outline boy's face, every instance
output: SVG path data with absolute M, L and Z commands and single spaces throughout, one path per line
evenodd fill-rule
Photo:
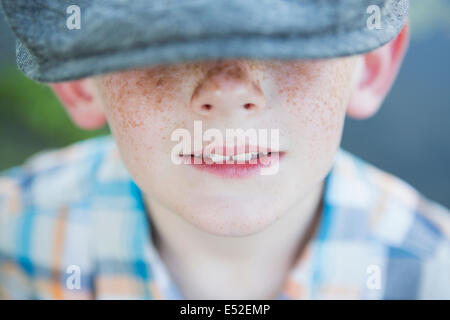
M 246 235 L 259 231 L 275 222 L 283 213 L 303 200 L 314 190 L 318 189 L 329 171 L 335 154 L 339 146 L 347 106 L 355 86 L 362 57 L 355 56 L 346 58 L 308 61 L 303 60 L 291 61 L 231 60 L 193 62 L 126 71 L 97 77 L 95 81 L 111 131 L 115 138 L 126 167 L 149 201 L 163 206 L 200 228 L 214 234 L 227 235 Z M 278 129 L 280 158 L 277 173 L 270 175 L 252 174 L 243 178 L 218 175 L 186 164 L 178 165 L 172 161 L 172 150 L 179 141 L 171 141 L 171 135 L 176 129 L 186 128 L 194 138 L 194 120 L 201 120 L 203 132 L 214 127 L 226 137 L 226 129 Z M 254 103 L 250 108 L 245 108 L 245 103 Z M 211 143 L 203 140 L 203 147 Z

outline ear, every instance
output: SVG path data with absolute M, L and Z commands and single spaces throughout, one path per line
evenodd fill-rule
M 101 99 L 97 93 L 94 81 L 90 78 L 85 78 L 85 79 L 67 82 L 49 84 L 55 94 L 60 100 L 74 123 L 78 126 L 84 129 L 96 129 L 100 128 L 106 124 L 106 118 L 103 111 Z
M 358 76 L 356 87 L 350 100 L 347 111 L 347 115 L 354 118 L 361 119 L 369 118 L 377 112 L 393 84 L 407 49 L 409 40 L 409 24 L 407 23 L 397 37 L 382 47 L 366 54 L 362 56 L 363 58 L 362 65 Z

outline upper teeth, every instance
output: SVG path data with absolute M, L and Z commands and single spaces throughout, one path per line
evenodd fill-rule
M 228 160 L 229 158 L 229 156 L 223 155 L 224 156 L 216 154 L 212 154 L 208 156 L 212 161 L 216 163 L 220 163 Z
M 231 156 L 216 154 L 205 154 L 205 157 L 207 157 L 216 163 L 222 163 L 227 161 L 230 160 L 242 162 L 249 161 L 254 158 L 267 156 L 269 154 L 266 152 L 252 152 L 248 153 L 244 153 L 236 155 Z M 201 158 L 203 154 L 194 154 L 194 158 L 195 157 Z

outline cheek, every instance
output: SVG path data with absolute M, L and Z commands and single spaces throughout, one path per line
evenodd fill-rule
M 282 83 L 284 87 L 280 91 L 285 103 L 288 107 L 289 113 L 303 127 L 307 127 L 311 129 L 317 128 L 322 135 L 333 131 L 336 121 L 339 123 L 345 114 L 346 105 L 349 97 L 351 81 L 351 65 L 345 62 L 334 62 L 320 63 L 318 62 L 306 68 L 291 68 L 290 71 L 285 72 L 286 75 Z
M 315 142 L 320 141 L 326 141 L 335 142 L 336 138 L 340 139 L 346 109 L 351 91 L 353 68 L 352 64 L 348 60 L 338 61 L 317 62 L 311 65 L 292 67 L 283 72 L 284 78 L 278 82 L 283 84 L 279 91 L 287 110 L 292 123 L 292 127 L 297 131 L 301 131 L 302 137 L 308 138 L 307 141 Z
M 107 107 L 105 111 L 111 131 L 115 138 L 122 156 L 132 174 L 155 171 L 167 154 L 167 150 L 169 146 L 171 132 L 182 124 L 176 120 L 173 114 L 174 109 L 169 101 L 170 95 L 150 95 L 152 84 L 147 82 L 145 86 L 139 79 L 131 74 L 127 77 L 109 76 L 104 81 L 105 98 Z M 158 79 L 157 83 L 162 84 Z M 162 92 L 156 90 L 152 92 Z
M 293 148 L 304 165 L 303 171 L 325 172 L 340 144 L 346 109 L 351 91 L 353 68 L 353 64 L 346 60 L 334 60 L 312 63 L 295 65 L 283 71 L 278 79 L 279 87 L 279 97 L 283 99 L 281 103 L 286 111 L 286 118 L 290 122 L 286 125 L 290 128 Z M 318 170 L 310 170 L 316 168 Z
M 319 78 L 320 84 L 311 90 L 312 95 L 306 97 L 303 101 L 304 108 L 299 112 L 304 120 L 302 124 L 304 133 L 312 145 L 319 146 L 323 146 L 329 149 L 335 149 L 340 141 L 345 116 L 345 112 L 348 101 L 348 89 L 344 81 L 339 80 L 339 74 L 329 74 Z

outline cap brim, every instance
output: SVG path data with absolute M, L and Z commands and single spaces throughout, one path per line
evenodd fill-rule
M 379 4 L 387 6 L 380 22 L 381 29 L 369 28 L 366 22 L 369 16 L 366 12 L 367 4 L 374 1 L 331 1 L 341 6 L 339 10 L 330 4 L 326 5 L 311 0 L 311 4 L 304 8 L 299 4 L 285 4 L 287 12 L 292 7 L 305 21 L 296 21 L 297 17 L 284 12 L 286 19 L 281 22 L 261 8 L 254 9 L 256 2 L 268 8 L 275 6 L 270 1 L 259 1 L 217 0 L 210 10 L 193 1 L 186 2 L 198 11 L 179 9 L 174 3 L 172 9 L 163 13 L 147 12 L 141 13 L 136 7 L 132 10 L 119 7 L 115 13 L 103 13 L 93 2 L 94 10 L 88 12 L 88 21 L 82 29 L 77 31 L 62 30 L 64 26 L 54 27 L 55 35 L 39 35 L 32 29 L 34 25 L 26 26 L 24 14 L 15 16 L 12 9 L 17 5 L 11 3 L 5 5 L 9 0 L 2 0 L 9 13 L 9 21 L 18 37 L 17 46 L 17 60 L 19 67 L 28 77 L 41 82 L 56 82 L 67 81 L 121 70 L 184 62 L 226 58 L 268 59 L 273 60 L 317 59 L 348 56 L 365 53 L 380 47 L 394 38 L 401 30 L 407 19 L 407 1 L 378 0 Z M 247 14 L 259 12 L 265 16 L 257 19 L 266 19 L 271 25 L 259 30 L 255 21 L 242 21 L 242 25 L 237 25 L 232 14 L 237 11 L 236 6 L 245 7 Z M 159 20 L 144 26 L 138 19 L 161 19 L 165 13 L 174 23 L 164 22 L 166 34 L 158 34 Z M 191 23 L 193 17 L 203 17 L 202 12 L 215 12 L 216 16 L 204 18 L 198 23 Z M 45 12 L 52 20 L 59 16 L 53 11 L 63 10 L 55 3 L 55 9 Z M 47 22 L 41 19 L 36 23 L 39 28 L 47 26 Z M 89 17 L 95 17 L 94 13 L 100 15 L 95 23 Z M 30 0 L 13 0 L 28 5 Z M 114 25 L 114 14 L 119 23 Z M 230 1 L 234 3 L 234 7 L 229 5 Z M 217 13 L 221 10 L 227 13 Z

